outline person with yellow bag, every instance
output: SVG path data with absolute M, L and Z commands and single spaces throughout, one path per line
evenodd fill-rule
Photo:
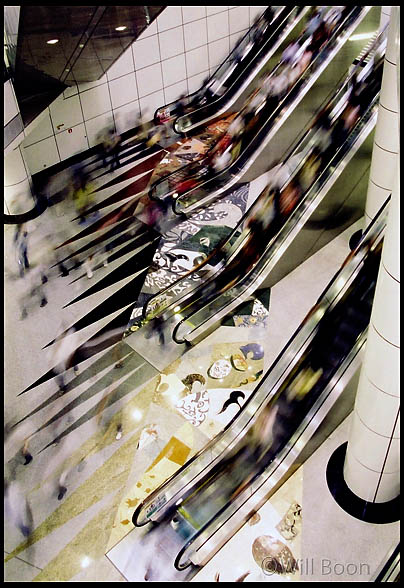
M 86 221 L 85 217 L 87 212 L 90 207 L 94 202 L 94 195 L 93 197 L 94 187 L 87 176 L 83 176 L 80 182 L 78 187 L 75 191 L 73 197 L 76 210 L 79 215 L 79 224 L 82 224 Z

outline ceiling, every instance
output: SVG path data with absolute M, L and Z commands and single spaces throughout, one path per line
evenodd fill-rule
M 24 124 L 28 124 L 67 87 L 76 83 L 91 82 L 99 79 L 160 13 L 166 7 L 160 6 L 34 6 L 22 5 L 20 9 L 13 76 L 13 82 Z M 48 45 L 47 40 L 58 39 L 57 43 Z M 116 27 L 126 27 L 121 31 L 117 31 Z

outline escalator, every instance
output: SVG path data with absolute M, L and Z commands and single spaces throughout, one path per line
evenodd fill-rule
M 256 109 L 253 117 L 244 131 L 231 156 L 233 158 L 222 171 L 213 172 L 210 161 L 218 148 L 218 144 L 211 148 L 203 158 L 157 180 L 151 187 L 149 193 L 150 198 L 165 201 L 171 205 L 175 213 L 189 215 L 195 211 L 211 203 L 243 177 L 264 149 L 270 142 L 298 105 L 367 15 L 371 7 L 356 7 L 351 8 L 344 14 L 331 35 L 318 52 L 312 58 L 310 63 L 297 79 L 292 78 L 287 91 L 280 100 L 271 98 L 266 100 Z M 283 70 L 280 63 L 271 71 L 271 79 Z M 231 143 L 224 151 L 224 153 L 234 148 Z M 247 106 L 238 115 L 242 117 Z M 188 179 L 184 183 L 184 173 Z M 305 43 L 309 45 L 309 38 Z
M 223 113 L 230 108 L 301 19 L 307 11 L 307 7 L 281 6 L 274 10 L 269 6 L 263 14 L 240 41 L 223 63 L 218 67 L 204 86 L 186 97 L 185 107 L 188 113 L 181 115 L 178 100 L 157 109 L 154 116 L 155 124 L 172 119 L 174 131 L 180 134 L 192 131 Z M 209 91 L 214 85 L 215 91 Z
M 304 225 L 322 201 L 375 125 L 383 65 L 383 56 L 386 44 L 385 31 L 379 36 L 362 59 L 324 107 L 328 113 L 336 130 L 344 114 L 353 76 L 366 77 L 366 105 L 361 115 L 347 136 L 334 135 L 335 140 L 323 154 L 321 162 L 294 208 L 288 212 L 275 215 L 276 199 L 269 186 L 264 189 L 236 227 L 217 249 L 192 271 L 148 300 L 143 309 L 143 316 L 137 325 L 143 327 L 155 317 L 162 317 L 167 323 L 167 330 L 172 331 L 174 342 L 194 344 L 219 324 L 221 320 L 250 296 L 266 280 L 300 232 Z M 313 158 L 318 135 L 322 130 L 311 124 L 308 130 L 291 149 L 284 163 L 295 162 L 289 168 L 288 178 L 280 193 L 285 195 L 298 178 L 301 186 L 307 163 Z M 136 349 L 136 332 L 128 343 Z M 259 214 L 265 225 L 255 222 Z M 188 280 L 191 273 L 201 279 Z M 370 67 L 374 58 L 375 66 Z
M 289 342 L 281 352 L 241 411 L 218 436 L 137 507 L 132 519 L 135 526 L 142 526 L 151 521 L 159 522 L 175 536 L 177 545 L 180 538 L 182 545 L 175 559 L 175 566 L 179 571 L 193 565 L 203 566 L 230 538 L 244 524 L 251 512 L 261 507 L 280 480 L 284 480 L 290 468 L 343 392 L 345 386 L 359 368 L 371 312 L 379 266 L 389 200 L 387 200 L 353 252 L 349 256 Z

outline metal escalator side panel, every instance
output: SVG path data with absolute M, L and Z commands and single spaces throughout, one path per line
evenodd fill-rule
M 245 69 L 238 74 L 235 71 L 232 75 L 234 79 L 221 96 L 207 105 L 177 118 L 173 125 L 175 130 L 179 135 L 193 131 L 201 125 L 206 124 L 210 121 L 226 112 L 248 86 L 290 33 L 301 20 L 310 8 L 306 7 L 296 16 L 291 19 L 296 7 L 289 8 L 280 14 L 276 22 L 272 22 L 273 30 L 271 35 L 254 56 L 253 61 L 246 65 Z
M 247 261 L 245 274 L 235 286 L 219 295 L 221 299 L 220 304 L 217 298 L 186 315 L 175 327 L 172 338 L 179 344 L 185 341 L 193 345 L 204 337 L 213 324 L 217 324 L 231 311 L 238 306 L 259 287 L 285 253 L 308 219 L 324 198 L 331 187 L 336 181 L 375 125 L 377 116 L 375 99 L 374 103 L 369 110 L 361 131 L 356 135 L 354 143 L 346 153 L 341 152 L 342 159 L 334 168 L 331 161 L 326 171 L 328 175 L 322 185 L 318 179 L 305 195 L 275 237 L 270 239 L 260 259 L 249 270 Z M 214 316 L 212 316 L 211 305 L 215 306 Z
M 271 400 L 278 391 L 286 372 L 295 368 L 305 349 L 312 339 L 317 326 L 327 309 L 334 307 L 357 274 L 365 256 L 377 246 L 382 238 L 386 222 L 389 201 L 388 199 L 365 232 L 355 251 L 350 254 L 325 291 L 322 298 L 310 312 L 277 357 L 248 400 L 239 414 L 233 418 L 223 431 L 213 439 L 189 461 L 148 497 L 136 508 L 132 519 L 135 526 L 141 526 L 165 516 L 166 512 L 174 506 L 182 504 L 184 495 L 190 493 L 192 488 L 202 477 L 206 477 L 219 459 L 233 449 L 246 428 L 263 404 Z M 269 383 L 270 390 L 269 395 L 265 388 Z
M 174 284 L 167 287 L 149 301 L 143 310 L 143 318 L 152 315 L 156 311 L 167 309 L 172 302 L 173 307 L 181 303 L 182 297 L 178 298 L 175 294 L 175 289 L 177 288 L 177 281 Z M 200 270 L 209 262 L 211 257 L 217 256 L 217 251 L 221 248 L 226 251 L 230 249 L 230 245 L 233 240 L 240 229 L 248 219 L 254 209 L 254 204 L 244 214 L 237 225 L 224 240 L 208 258 L 196 268 L 192 270 L 178 282 L 183 281 L 192 273 Z M 313 141 L 313 121 L 310 121 L 308 128 L 294 145 L 290 148 L 285 156 L 287 160 L 295 155 L 295 153 L 305 149 L 307 145 Z M 338 88 L 335 95 L 330 98 L 324 108 L 332 106 L 339 97 L 346 94 L 351 78 L 360 66 L 360 61 L 357 66 Z M 385 45 L 385 35 L 383 32 L 370 47 L 363 57 L 364 60 L 372 53 L 380 51 L 383 53 L 383 48 Z M 241 247 L 243 239 L 240 236 L 231 248 L 234 253 L 237 247 Z M 198 283 L 194 283 L 194 289 L 186 291 L 190 294 L 198 288 Z M 183 288 L 179 288 L 183 292 Z
M 178 101 L 176 100 L 172 102 L 156 109 L 154 116 L 155 123 L 158 124 L 164 112 L 171 118 L 176 115 Z M 221 78 L 228 68 L 228 66 L 233 60 L 233 56 L 236 50 L 235 47 L 230 53 L 226 59 L 219 65 L 210 78 L 222 79 Z M 243 37 L 238 44 L 243 44 L 249 40 L 250 36 L 253 36 L 254 31 L 258 24 L 265 16 L 265 12 L 258 20 L 258 22 L 253 25 Z M 188 95 L 188 103 L 191 103 L 193 99 L 202 91 L 204 87 L 203 87 Z M 278 13 L 274 15 L 274 20 L 278 20 L 283 13 L 288 10 L 288 7 L 280 7 Z
M 356 18 L 344 30 L 344 24 L 349 20 L 359 7 L 355 7 L 342 23 L 337 27 L 333 34 L 321 50 L 298 79 L 279 102 L 275 110 L 267 115 L 267 120 L 260 126 L 255 135 L 244 148 L 236 160 L 213 178 L 184 193 L 174 199 L 173 209 L 176 214 L 191 214 L 200 208 L 206 206 L 211 203 L 242 178 L 262 151 L 286 121 L 290 114 L 302 100 L 323 72 L 348 40 L 352 33 L 360 24 L 372 7 L 361 7 L 360 11 Z M 322 60 L 325 54 L 326 58 Z

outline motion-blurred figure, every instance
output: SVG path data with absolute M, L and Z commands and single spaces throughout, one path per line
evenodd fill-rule
M 176 109 L 179 117 L 183 116 L 186 112 L 186 110 L 188 103 L 187 95 L 184 92 L 179 98 L 177 102 Z
M 48 281 L 48 279 L 42 271 L 41 266 L 37 266 L 30 271 L 25 280 L 26 290 L 21 297 L 21 318 L 24 319 L 28 316 L 28 312 L 35 298 L 41 308 L 48 304 L 48 300 L 46 295 L 44 286 Z
M 32 461 L 33 457 L 29 449 L 30 438 L 35 434 L 35 428 L 33 424 L 28 418 L 16 425 L 9 423 L 5 424 L 4 436 L 4 457 L 6 465 L 11 460 L 18 454 L 21 454 L 24 459 L 24 465 L 28 465 Z M 10 471 L 11 473 L 11 477 L 14 477 L 14 471 L 13 467 Z
M 23 536 L 27 538 L 31 533 L 34 527 L 32 511 L 30 504 L 23 492 L 21 485 L 16 479 L 4 479 L 4 510 L 5 520 L 10 522 L 19 529 Z
M 159 316 L 157 316 L 154 320 L 153 324 L 153 328 L 157 335 L 159 340 L 159 344 L 163 346 L 165 343 L 164 325 L 164 321 L 163 317 Z
M 24 276 L 27 269 L 31 268 L 30 267 L 28 256 L 28 232 L 26 228 L 25 224 L 17 224 L 13 240 L 16 248 L 17 261 L 19 268 L 19 273 L 20 277 Z
M 305 192 L 311 187 L 315 180 L 318 172 L 321 166 L 321 159 L 319 150 L 316 146 L 308 157 L 298 174 L 298 178 L 300 186 L 303 192 Z
M 296 59 L 298 55 L 300 48 L 299 40 L 295 40 L 286 47 L 282 54 L 280 63 L 283 63 L 289 65 L 294 65 Z
M 51 207 L 51 211 L 54 211 L 57 218 L 63 215 L 63 204 L 65 200 L 69 199 L 73 192 L 73 180 L 70 169 L 66 169 L 52 176 L 51 176 L 45 189 L 48 202 Z
M 57 493 L 57 499 L 62 501 L 67 491 L 67 485 L 66 480 L 67 476 L 71 470 L 69 459 L 73 451 L 68 435 L 61 435 L 61 437 L 48 449 L 54 454 L 49 457 L 46 468 L 43 475 L 43 480 L 49 479 L 52 490 L 52 493 Z
M 65 372 L 70 368 L 74 354 L 78 347 L 77 338 L 75 335 L 75 330 L 73 327 L 68 330 L 66 334 L 63 333 L 57 337 L 55 343 L 50 347 L 49 356 L 51 362 L 55 364 L 53 368 L 53 372 L 55 375 L 60 391 L 65 392 L 67 387 L 65 379 Z M 76 375 L 79 370 L 78 366 L 74 364 L 73 368 Z
M 295 177 L 286 185 L 280 193 L 280 212 L 282 216 L 288 216 L 293 211 L 300 199 L 301 195 L 301 188 L 298 179 Z
M 87 213 L 88 210 L 93 203 L 94 199 L 93 195 L 94 187 L 90 180 L 89 176 L 83 176 L 80 181 L 80 183 L 74 193 L 74 199 L 76 210 L 79 215 L 79 224 L 83 224 L 85 222 Z

